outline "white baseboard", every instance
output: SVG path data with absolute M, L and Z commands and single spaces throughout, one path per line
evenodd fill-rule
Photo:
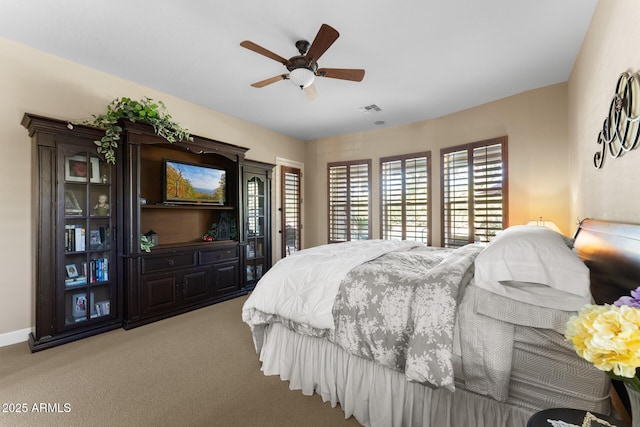
M 18 343 L 27 341 L 29 335 L 32 331 L 31 327 L 26 329 L 14 331 L 2 334 L 0 334 L 0 347 L 2 347 Z

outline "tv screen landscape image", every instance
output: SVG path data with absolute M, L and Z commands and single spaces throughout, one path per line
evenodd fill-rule
M 217 205 L 225 205 L 226 201 L 226 170 L 210 166 L 191 164 L 172 160 L 164 159 L 164 202 L 169 203 L 199 203 Z

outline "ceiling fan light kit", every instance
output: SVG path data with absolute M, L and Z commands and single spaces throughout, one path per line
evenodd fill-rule
M 315 78 L 315 74 L 310 70 L 306 68 L 297 68 L 290 71 L 289 80 L 298 87 L 303 89 L 309 86 L 313 83 Z
M 312 44 L 305 40 L 299 40 L 294 44 L 300 54 L 286 59 L 250 41 L 246 40 L 240 43 L 241 46 L 281 63 L 286 67 L 289 73 L 276 76 L 251 84 L 252 87 L 261 88 L 281 80 L 289 80 L 298 87 L 306 91 L 314 83 L 315 77 L 325 77 L 359 82 L 363 79 L 365 71 L 361 69 L 351 69 L 319 68 L 317 61 L 337 39 L 339 35 L 338 31 L 326 24 L 322 24 Z

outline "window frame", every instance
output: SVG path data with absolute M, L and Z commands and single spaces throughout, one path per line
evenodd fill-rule
M 332 225 L 332 190 L 331 169 L 335 167 L 347 167 L 347 189 L 350 187 L 351 180 L 350 179 L 351 174 L 349 169 L 353 166 L 361 166 L 366 165 L 367 169 L 367 196 L 368 200 L 367 205 L 367 239 L 371 239 L 372 228 L 371 224 L 372 220 L 372 192 L 371 185 L 372 163 L 371 159 L 363 159 L 359 160 L 332 162 L 327 163 L 327 209 L 327 237 L 329 243 L 337 243 L 347 241 L 351 241 L 351 208 L 346 214 L 346 240 L 342 240 L 332 239 L 333 232 Z M 345 207 L 346 206 L 352 207 L 351 200 L 352 194 L 347 190 Z M 357 239 L 361 241 L 366 239 Z
M 478 148 L 486 147 L 496 145 L 501 145 L 502 175 L 502 229 L 507 228 L 509 215 L 508 207 L 509 203 L 508 166 L 508 136 L 503 136 L 465 144 L 444 148 L 440 150 L 441 173 L 440 171 L 441 197 L 441 247 L 457 247 L 455 246 L 446 246 L 445 212 L 446 208 L 445 197 L 445 155 L 457 152 L 467 151 L 467 176 L 469 180 L 467 192 L 468 196 L 467 200 L 468 206 L 468 230 L 467 243 L 474 243 L 475 239 L 474 213 L 475 201 L 473 196 L 474 192 L 473 171 L 473 151 Z
M 385 202 L 384 198 L 385 190 L 383 167 L 385 163 L 400 161 L 401 165 L 402 193 L 401 197 L 402 215 L 402 241 L 407 238 L 407 185 L 406 162 L 409 160 L 426 158 L 426 172 L 427 176 L 426 195 L 427 200 L 426 204 L 427 214 L 427 238 L 425 244 L 432 245 L 432 172 L 432 166 L 431 151 L 420 152 L 393 156 L 385 157 L 379 159 L 380 186 L 380 237 L 385 240 L 385 217 L 384 212 Z
M 280 197 L 281 205 L 280 209 L 281 213 L 280 221 L 281 239 L 281 259 L 302 249 L 302 170 L 297 167 L 282 165 L 280 167 Z M 288 236 L 287 227 L 288 211 L 287 206 L 291 205 L 287 203 L 290 195 L 295 197 L 295 211 L 293 216 L 295 216 L 295 221 L 298 226 L 294 235 L 294 252 L 290 252 L 290 247 L 287 243 Z M 297 177 L 297 185 L 295 194 L 289 193 L 288 181 L 286 178 L 287 174 L 293 175 Z

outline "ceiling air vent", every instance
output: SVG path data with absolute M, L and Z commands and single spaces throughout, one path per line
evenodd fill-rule
M 382 111 L 382 109 L 378 106 L 374 104 L 372 104 L 367 106 L 359 108 L 358 107 L 358 111 L 365 114 L 374 113 Z

